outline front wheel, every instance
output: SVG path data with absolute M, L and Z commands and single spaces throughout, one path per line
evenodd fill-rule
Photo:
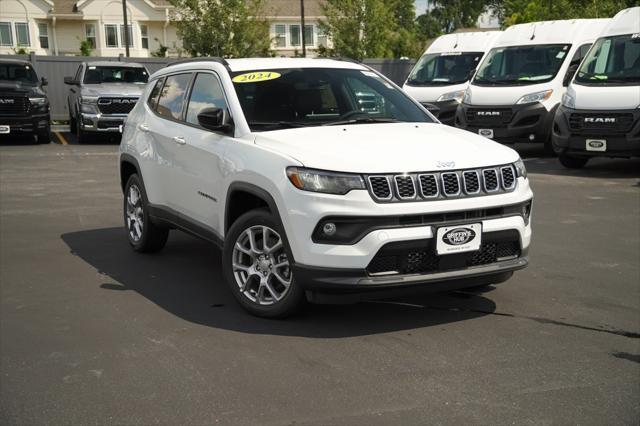
M 143 185 L 137 174 L 133 174 L 129 178 L 125 187 L 123 213 L 125 226 L 129 243 L 135 251 L 144 252 L 155 252 L 161 250 L 165 245 L 168 238 L 169 229 L 158 226 L 151 221 L 149 215 L 148 201 L 146 195 Z
M 565 167 L 571 169 L 577 169 L 581 168 L 585 166 L 590 159 L 587 157 L 577 157 L 571 156 L 564 154 L 560 154 L 558 157 L 561 164 Z
M 47 128 L 43 131 L 39 132 L 37 135 L 37 140 L 38 144 L 47 144 L 51 142 L 51 137 L 50 128 L 48 125 Z
M 286 237 L 278 222 L 272 214 L 264 209 L 250 211 L 241 216 L 231 227 L 225 238 L 223 257 L 224 276 L 233 294 L 244 309 L 256 316 L 271 318 L 282 318 L 297 312 L 305 303 L 304 291 L 296 282 L 292 274 L 290 262 L 292 256 L 288 253 Z

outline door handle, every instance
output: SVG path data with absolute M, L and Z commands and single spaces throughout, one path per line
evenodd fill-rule
M 138 127 L 139 130 L 143 132 L 148 132 L 150 130 L 148 126 L 145 124 L 139 124 Z
M 184 137 L 179 136 L 175 136 L 174 138 L 173 136 L 173 141 L 180 145 L 182 145 L 186 144 Z

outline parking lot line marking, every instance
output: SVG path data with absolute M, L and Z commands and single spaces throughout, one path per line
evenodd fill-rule
M 67 140 L 66 140 L 61 132 L 54 132 L 60 141 L 63 145 L 67 145 L 69 144 Z

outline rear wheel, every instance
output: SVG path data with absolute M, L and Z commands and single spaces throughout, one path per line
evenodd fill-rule
M 135 251 L 144 252 L 155 252 L 161 250 L 165 245 L 168 238 L 169 229 L 158 226 L 151 221 L 149 215 L 148 202 L 144 188 L 137 174 L 133 174 L 129 178 L 125 187 L 125 193 L 123 211 L 124 221 L 129 243 Z
M 305 303 L 304 291 L 296 282 L 291 271 L 290 262 L 291 256 L 288 252 L 286 237 L 278 222 L 272 214 L 264 209 L 250 211 L 241 216 L 231 227 L 225 238 L 223 257 L 224 276 L 234 295 L 243 308 L 254 315 L 271 318 L 282 318 L 297 312 Z
M 578 169 L 584 167 L 587 163 L 589 161 L 589 157 L 579 157 L 571 156 L 564 154 L 560 154 L 558 157 L 561 164 L 565 167 L 571 169 Z

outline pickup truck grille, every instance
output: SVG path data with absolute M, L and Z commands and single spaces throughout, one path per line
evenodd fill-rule
M 138 100 L 138 98 L 132 97 L 112 98 L 108 97 L 98 98 L 98 107 L 101 113 L 106 114 L 128 114 L 133 108 Z
M 512 110 L 508 108 L 491 108 L 487 109 L 473 108 L 469 108 L 466 112 L 466 118 L 468 125 L 475 126 L 505 127 L 511 120 L 513 116 Z
M 632 113 L 571 113 L 569 119 L 569 126 L 572 131 L 576 132 L 585 131 L 608 132 L 613 132 L 626 133 L 630 131 L 634 122 L 634 118 Z
M 0 94 L 0 116 L 21 116 L 28 115 L 30 111 L 30 103 L 28 97 L 24 96 L 6 95 Z
M 368 188 L 371 195 L 376 202 L 425 201 L 432 200 L 478 196 L 514 191 L 516 185 L 516 175 L 512 165 L 505 165 L 491 168 L 422 173 L 413 173 L 394 175 L 375 175 L 367 176 Z

